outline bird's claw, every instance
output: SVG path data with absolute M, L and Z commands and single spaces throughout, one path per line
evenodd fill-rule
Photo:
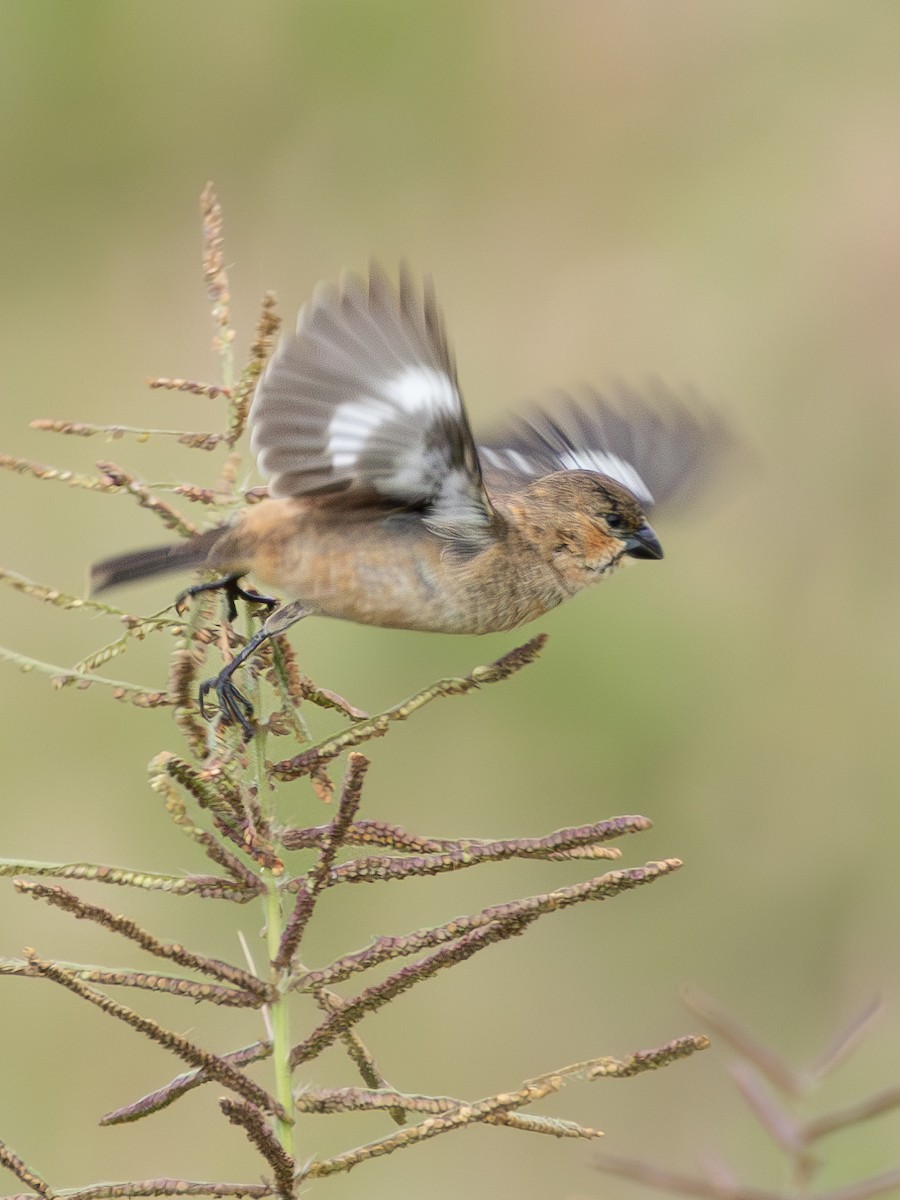
M 253 705 L 231 680 L 235 671 L 244 664 L 265 641 L 280 634 L 309 612 L 298 600 L 279 606 L 277 601 L 251 593 L 246 593 L 234 579 L 219 581 L 219 586 L 226 588 L 229 601 L 233 603 L 233 598 L 236 593 L 248 599 L 276 609 L 236 656 L 218 675 L 203 682 L 199 689 L 199 708 L 204 720 L 209 718 L 206 706 L 206 697 L 214 690 L 218 701 L 220 718 L 225 724 L 239 724 L 247 741 L 254 736 Z
M 237 600 L 242 599 L 247 602 L 264 606 L 271 612 L 281 604 L 278 599 L 245 589 L 240 582 L 240 576 L 233 574 L 210 582 L 195 584 L 179 593 L 175 601 L 175 610 L 180 616 L 184 611 L 188 600 L 203 593 L 220 590 L 225 592 L 228 620 L 233 623 L 237 616 Z
M 218 701 L 221 718 L 225 724 L 237 723 L 241 727 L 247 741 L 253 737 L 255 730 L 252 721 L 254 711 L 251 703 L 232 681 L 230 672 L 227 668 L 219 675 L 201 682 L 199 689 L 199 704 L 200 712 L 204 719 L 211 719 L 206 704 L 206 697 L 214 690 Z
M 237 580 L 229 590 L 229 599 L 233 607 L 235 596 L 249 603 L 264 606 L 271 613 L 280 606 L 282 602 L 276 598 L 243 588 Z

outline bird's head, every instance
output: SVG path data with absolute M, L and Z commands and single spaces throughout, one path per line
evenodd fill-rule
M 523 497 L 533 535 L 545 550 L 554 568 L 571 590 L 579 590 L 610 573 L 627 558 L 659 559 L 663 557 L 662 548 L 639 503 L 627 489 L 607 476 L 590 471 L 572 470 L 548 475 L 525 488 Z

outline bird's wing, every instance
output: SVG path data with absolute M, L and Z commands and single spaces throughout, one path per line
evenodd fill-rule
M 648 399 L 620 387 L 614 403 L 595 390 L 585 388 L 578 402 L 562 391 L 553 397 L 550 412 L 538 407 L 525 416 L 512 416 L 506 428 L 479 445 L 479 452 L 489 484 L 514 488 L 543 475 L 563 470 L 588 470 L 605 474 L 627 488 L 644 507 L 685 499 L 705 481 L 730 436 L 724 421 L 708 408 L 697 402 L 688 403 L 656 384 Z
M 481 469 L 457 382 L 455 368 L 431 285 L 427 280 L 420 299 L 407 270 L 401 268 L 398 292 L 378 265 L 371 266 L 368 282 L 348 274 L 338 288 L 322 284 L 300 313 L 295 333 L 281 341 L 261 378 L 250 413 L 253 446 L 273 496 L 315 496 L 360 509 L 416 508 L 434 531 L 446 537 L 476 543 L 486 537 L 494 516 L 482 483 Z

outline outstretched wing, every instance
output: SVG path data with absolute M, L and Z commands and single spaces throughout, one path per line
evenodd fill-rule
M 511 417 L 508 427 L 478 446 L 488 484 L 515 488 L 544 474 L 565 470 L 591 470 L 608 476 L 627 488 L 644 507 L 686 499 L 704 483 L 732 437 L 723 419 L 701 404 L 688 403 L 657 384 L 648 399 L 624 389 L 618 390 L 615 403 L 593 389 L 585 389 L 578 403 L 564 391 L 554 395 L 549 412 L 538 408 L 527 415 Z
M 322 284 L 300 313 L 295 333 L 282 340 L 262 376 L 250 413 L 253 446 L 273 496 L 333 496 L 346 506 L 420 509 L 427 524 L 443 536 L 476 543 L 485 537 L 494 515 L 482 484 L 481 471 L 437 304 L 429 281 L 420 300 L 407 270 L 401 267 L 398 291 L 377 265 L 371 266 L 368 282 L 347 274 L 338 288 Z

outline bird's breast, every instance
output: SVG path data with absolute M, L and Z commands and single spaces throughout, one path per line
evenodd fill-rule
M 415 513 L 378 520 L 360 520 L 346 514 L 324 515 L 306 501 L 272 500 L 248 510 L 231 537 L 231 560 L 246 563 L 259 582 L 303 603 L 321 615 L 383 627 L 455 633 L 482 633 L 512 629 L 556 606 L 565 596 L 557 577 L 537 555 L 502 536 L 476 552 L 462 551 L 429 531 Z

